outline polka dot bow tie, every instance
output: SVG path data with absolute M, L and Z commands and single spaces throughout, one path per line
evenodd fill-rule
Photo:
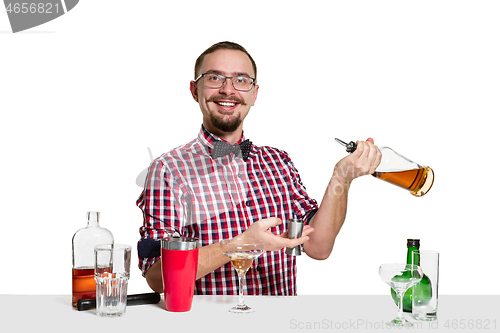
M 236 156 L 242 158 L 246 161 L 248 157 L 252 144 L 252 142 L 247 139 L 239 144 L 231 145 L 224 141 L 219 141 L 215 142 L 214 147 L 212 150 L 212 158 L 215 159 L 228 155 L 232 153 Z

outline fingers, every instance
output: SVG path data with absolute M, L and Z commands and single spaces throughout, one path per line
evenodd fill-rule
M 374 144 L 372 139 L 372 141 L 358 141 L 358 149 L 360 146 L 364 148 L 363 149 L 362 152 L 361 157 L 364 157 L 366 159 L 377 149 Z
M 374 141 L 372 138 L 368 138 L 367 141 L 366 141 L 370 148 L 369 153 L 368 153 L 366 162 L 370 165 L 369 169 L 368 174 L 373 174 L 380 163 L 382 156 L 382 154 L 377 146 L 374 145 Z
M 292 239 L 287 238 L 289 237 L 284 237 L 286 233 L 286 232 L 278 236 L 272 236 L 276 238 L 273 241 L 273 247 L 272 251 L 276 251 L 287 247 L 294 247 L 302 244 L 309 240 L 309 236 L 303 234 L 300 238 Z M 315 230 L 309 230 L 308 234 L 313 231 Z
M 302 238 L 303 236 L 307 236 L 310 235 L 313 231 L 314 233 L 314 228 L 308 225 L 306 225 L 303 227 L 302 234 Z M 288 238 L 288 230 L 279 235 L 283 238 L 289 239 Z
M 271 232 L 268 230 L 273 227 L 275 227 L 281 224 L 282 220 L 278 218 L 274 217 L 270 217 L 270 218 L 263 219 L 256 222 L 249 226 L 246 231 L 241 234 L 244 237 L 248 237 L 259 238 L 267 232 Z
M 350 156 L 352 156 L 358 158 L 363 154 L 365 147 L 362 143 L 364 142 L 362 141 L 356 141 L 357 148 L 356 149 Z
M 302 236 L 299 238 L 293 239 L 289 239 L 288 236 L 288 231 L 284 232 L 281 236 L 280 244 L 281 248 L 286 247 L 294 247 L 302 244 L 309 240 L 309 236 L 313 231 L 314 233 L 314 228 L 308 225 L 307 225 L 303 227 Z
M 302 233 L 302 236 L 306 236 L 312 233 L 313 231 L 314 233 L 314 228 L 308 225 L 304 226 Z
M 343 181 L 348 184 L 354 179 L 369 174 L 373 174 L 380 163 L 382 155 L 377 146 L 375 146 L 373 138 L 369 138 L 365 141 L 357 141 L 357 149 L 351 154 L 339 161 L 335 167 L 334 172 L 334 177 L 331 178 Z
M 287 241 L 285 245 L 282 247 L 287 247 L 292 248 L 294 247 L 302 244 L 309 240 L 309 237 L 307 236 L 302 236 L 302 237 L 295 239 L 283 239 Z
M 265 228 L 263 229 L 268 229 L 272 227 L 275 227 L 281 224 L 282 222 L 282 220 L 278 218 L 274 217 L 270 217 L 262 220 L 260 220 L 261 227 Z
M 272 217 L 257 221 L 248 227 L 246 231 L 241 234 L 241 237 L 250 237 L 264 241 L 264 249 L 267 251 L 277 251 L 287 247 L 293 247 L 303 243 L 310 239 L 308 235 L 314 231 L 312 227 L 307 225 L 303 227 L 302 237 L 295 239 L 288 239 L 288 231 L 276 236 L 270 229 L 279 225 L 282 224 L 282 220 L 276 217 Z
M 360 168 L 362 168 L 364 174 L 373 174 L 380 163 L 382 155 L 378 147 L 374 145 L 374 141 L 372 138 L 368 138 L 367 141 L 358 141 L 358 149 L 362 146 L 362 151 L 358 158 Z

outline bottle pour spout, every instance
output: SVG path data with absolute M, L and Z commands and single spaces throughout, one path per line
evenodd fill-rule
M 357 148 L 357 144 L 356 143 L 352 141 L 348 143 L 345 142 L 337 138 L 335 138 L 336 141 L 345 147 L 346 147 L 346 151 L 349 153 L 353 153 Z

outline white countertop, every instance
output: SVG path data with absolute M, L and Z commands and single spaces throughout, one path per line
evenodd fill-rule
M 229 308 L 236 304 L 238 296 L 194 296 L 192 311 L 181 313 L 174 313 L 164 310 L 164 300 L 152 305 L 129 306 L 123 317 L 115 318 L 103 318 L 95 316 L 95 310 L 78 311 L 71 306 L 71 295 L 0 295 L 0 312 L 2 327 L 12 332 L 37 332 L 41 329 L 53 332 L 84 333 L 101 332 L 145 332 L 151 330 L 157 332 L 222 332 L 226 333 L 257 332 L 288 332 L 333 331 L 380 332 L 394 330 L 383 325 L 396 316 L 397 309 L 389 295 L 371 296 L 358 295 L 354 296 L 340 295 L 282 297 L 264 296 L 245 296 L 246 303 L 257 311 L 250 314 L 233 314 L 228 312 Z M 423 332 L 495 332 L 500 330 L 500 296 L 444 296 L 439 297 L 438 322 L 415 322 L 413 329 Z

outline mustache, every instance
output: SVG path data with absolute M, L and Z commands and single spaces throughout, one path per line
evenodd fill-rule
M 241 99 L 235 96 L 229 96 L 215 95 L 208 98 L 207 102 L 213 102 L 219 100 L 229 101 L 233 101 L 238 103 L 242 105 L 246 105 L 246 103 Z

